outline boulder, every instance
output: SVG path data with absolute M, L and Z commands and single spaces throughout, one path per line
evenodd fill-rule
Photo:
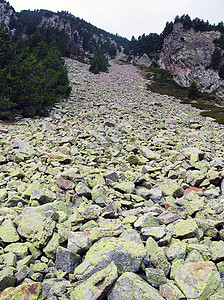
M 215 293 L 222 289 L 222 284 L 221 280 L 220 275 L 214 263 L 209 261 L 207 262 L 196 262 L 184 264 L 182 267 L 180 267 L 175 276 L 175 281 L 178 287 L 180 288 L 187 298 L 194 299 L 205 300 Z
M 78 282 L 73 291 L 71 294 L 71 300 L 95 300 L 102 299 L 102 298 L 107 292 L 112 285 L 116 280 L 118 276 L 117 269 L 116 265 L 112 261 L 106 268 L 94 274 L 88 279 L 84 281 Z
M 89 250 L 86 254 L 84 261 L 76 268 L 74 273 L 75 277 L 79 280 L 89 278 L 94 273 L 103 269 L 107 267 L 112 260 L 118 268 L 118 273 L 121 274 L 128 271 L 137 272 L 140 268 L 141 264 L 143 260 L 146 255 L 146 251 L 143 245 L 139 245 L 135 242 L 120 238 L 113 238 L 103 238 L 94 244 Z
M 164 299 L 159 293 L 156 289 L 151 286 L 138 275 L 131 272 L 125 272 L 117 281 L 113 288 L 111 290 L 107 295 L 108 300 L 121 300 L 125 299 L 134 300 L 164 300 Z

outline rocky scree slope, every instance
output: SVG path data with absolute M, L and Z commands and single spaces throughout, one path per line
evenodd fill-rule
M 145 89 L 146 81 L 133 65 L 117 65 L 112 61 L 108 73 L 93 75 L 88 70 L 88 66 L 70 59 L 66 59 L 73 91 L 68 101 L 57 104 L 48 118 L 24 119 L 15 124 L 0 126 L 0 239 L 1 243 L 0 252 L 0 299 L 80 299 L 143 299 L 159 300 L 189 299 L 212 300 L 223 299 L 224 255 L 224 164 L 223 153 L 224 127 L 207 118 L 200 117 L 198 110 L 174 98 L 151 93 Z
M 165 38 L 159 61 L 159 65 L 164 69 L 171 71 L 174 76 L 175 81 L 182 86 L 187 87 L 194 81 L 196 82 L 199 89 L 203 92 L 212 92 L 217 89 L 217 95 L 223 99 L 224 95 L 223 93 L 224 89 L 224 81 L 219 76 L 217 72 L 208 67 L 211 63 L 211 58 L 215 48 L 214 40 L 222 35 L 217 31 L 194 32 L 194 30 L 184 30 L 181 22 L 174 25 L 172 33 Z

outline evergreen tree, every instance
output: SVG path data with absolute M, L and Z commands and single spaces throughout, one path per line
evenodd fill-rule
M 219 77 L 222 79 L 224 79 L 224 65 L 223 63 L 220 67 L 219 72 Z
M 193 81 L 188 89 L 188 99 L 194 100 L 198 98 L 200 94 L 199 89 L 198 91 L 197 85 L 195 81 Z
M 212 55 L 211 60 L 211 66 L 214 70 L 218 70 L 218 69 L 223 57 L 222 55 L 222 51 L 216 47 Z
M 108 65 L 109 67 L 108 60 L 102 52 L 96 52 L 90 66 L 89 71 L 95 74 L 98 74 L 100 71 L 105 72 L 108 70 Z

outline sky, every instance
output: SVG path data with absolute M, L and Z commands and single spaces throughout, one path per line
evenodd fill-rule
M 213 24 L 224 20 L 224 0 L 40 0 L 36 1 L 24 0 L 8 0 L 13 7 L 18 12 L 24 9 L 28 9 L 32 10 L 37 9 L 47 9 L 55 12 L 65 10 L 63 11 L 68 11 L 74 15 L 94 25 L 111 33 L 120 35 L 129 39 L 133 36 L 137 37 L 143 34 L 156 33 L 160 34 L 163 30 L 167 21 L 173 21 L 176 15 L 182 16 L 184 14 L 188 14 L 192 19 L 198 17 Z

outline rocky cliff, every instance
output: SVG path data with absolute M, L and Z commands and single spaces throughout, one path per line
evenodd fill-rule
M 200 90 L 204 92 L 213 92 L 214 90 L 218 90 L 217 94 L 224 99 L 224 82 L 214 70 L 208 67 L 211 63 L 211 58 L 215 48 L 214 40 L 220 37 L 220 33 L 216 31 L 195 32 L 193 29 L 184 31 L 182 23 L 178 23 L 174 25 L 173 32 L 164 39 L 164 44 L 160 55 L 159 64 L 161 68 L 171 71 L 174 75 L 174 80 L 179 84 L 186 87 L 190 85 L 192 81 L 196 82 Z
M 3 0 L 1 0 L 0 3 L 0 25 L 3 22 L 8 29 L 10 29 L 10 23 L 12 19 L 17 19 L 15 11 L 13 7 L 7 2 Z M 12 35 L 15 31 L 15 29 L 11 31 L 12 33 Z

